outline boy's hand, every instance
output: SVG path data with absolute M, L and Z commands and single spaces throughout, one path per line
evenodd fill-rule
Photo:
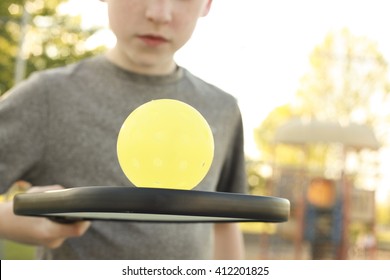
M 90 222 L 84 221 L 68 224 L 60 224 L 43 217 L 36 217 L 18 216 L 13 213 L 13 201 L 0 202 L 0 216 L 2 217 L 0 220 L 0 237 L 19 242 L 32 245 L 41 245 L 50 248 L 56 248 L 62 245 L 67 238 L 82 236 L 87 230 L 91 224 Z M 27 193 L 61 189 L 64 188 L 58 185 L 53 186 L 37 187 L 32 187 L 28 189 Z

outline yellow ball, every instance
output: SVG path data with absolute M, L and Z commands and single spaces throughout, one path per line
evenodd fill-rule
M 173 99 L 160 99 L 143 104 L 132 112 L 124 122 L 119 133 L 117 143 L 117 153 L 120 166 L 127 177 L 136 187 L 179 189 L 192 189 L 205 177 L 211 165 L 214 154 L 214 142 L 212 132 L 207 122 L 199 112 L 188 104 Z

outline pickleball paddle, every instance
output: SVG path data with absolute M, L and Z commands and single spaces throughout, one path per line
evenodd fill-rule
M 19 215 L 40 216 L 48 217 L 59 222 L 72 222 L 80 220 L 102 220 L 152 222 L 249 222 L 253 221 L 270 222 L 282 222 L 288 219 L 290 208 L 289 201 L 282 198 L 231 193 L 197 191 L 192 189 L 202 181 L 211 166 L 214 154 L 214 141 L 212 132 L 206 120 L 196 109 L 181 101 L 169 99 L 160 99 L 143 104 L 132 112 L 124 122 L 118 134 L 117 147 L 118 160 L 122 170 L 135 187 L 107 186 L 97 186 L 83 187 L 37 193 L 18 194 L 14 199 L 14 212 Z

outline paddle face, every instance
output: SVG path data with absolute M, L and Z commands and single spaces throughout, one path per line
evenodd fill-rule
M 214 153 L 214 142 L 212 132 L 207 122 L 199 112 L 188 104 L 176 100 L 166 99 L 161 99 L 146 103 L 139 107 L 130 114 L 121 127 L 117 142 L 117 152 L 119 163 L 124 173 L 133 184 L 138 187 L 179 189 L 192 189 L 205 177 L 211 165 Z

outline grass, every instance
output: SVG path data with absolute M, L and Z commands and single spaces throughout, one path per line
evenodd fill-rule
M 36 249 L 34 246 L 30 246 L 22 244 L 21 244 L 7 240 L 0 240 L 0 255 L 1 259 L 6 260 L 22 260 L 35 259 L 35 253 Z M 3 195 L 0 195 L 0 202 L 4 201 L 5 200 Z
M 36 249 L 34 246 L 30 246 L 22 244 L 21 244 L 7 240 L 0 240 L 2 251 L 2 259 L 7 260 L 26 260 L 35 259 L 35 255 Z

